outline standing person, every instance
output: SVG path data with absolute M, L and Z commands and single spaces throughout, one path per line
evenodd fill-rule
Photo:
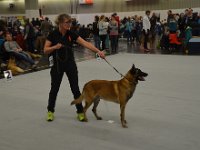
M 35 22 L 35 26 L 33 27 L 39 28 L 41 25 L 41 20 L 38 18 L 36 18 Z
M 172 10 L 168 10 L 167 15 L 168 15 L 167 18 L 167 23 L 169 23 L 170 19 L 174 17 L 173 16 Z
M 106 37 L 105 46 L 106 52 L 110 53 L 109 52 L 109 46 L 110 48 L 109 43 L 109 32 L 110 32 L 108 27 L 109 25 L 110 19 L 107 17 L 105 17 L 105 21 L 107 25 L 107 33 Z
M 115 14 L 114 12 L 112 16 L 114 16 L 116 21 L 117 21 L 118 25 L 118 34 L 117 43 L 117 47 L 118 49 L 118 44 L 120 33 L 120 18 L 117 14 L 116 11 Z
M 111 16 L 111 21 L 109 23 L 110 36 L 111 46 L 111 53 L 115 54 L 116 52 L 117 54 L 117 45 L 118 41 L 117 43 L 118 35 L 118 24 L 116 20 L 114 15 Z
M 131 20 L 131 19 L 129 16 L 125 24 L 125 34 L 127 37 L 127 43 L 131 43 L 132 41 L 132 34 L 131 34 L 133 27 Z
M 34 27 L 36 26 L 36 22 L 35 17 L 34 19 L 33 17 L 31 22 Z
M 100 20 L 98 24 L 99 32 L 100 39 L 102 43 L 101 51 L 102 49 L 102 51 L 106 49 L 106 40 L 107 36 L 108 32 L 107 34 L 108 28 L 108 24 L 105 19 L 105 17 L 103 14 L 100 18 Z
M 148 38 L 149 38 L 149 34 L 151 26 L 150 19 L 149 21 L 150 12 L 148 9 L 145 13 L 145 16 L 143 18 L 143 28 L 144 42 L 144 50 L 148 52 L 150 51 L 147 46 Z
M 153 50 L 155 49 L 156 33 L 156 29 L 157 17 L 155 13 L 152 13 L 152 15 L 150 19 L 150 23 L 151 25 L 150 30 L 150 34 L 149 32 L 150 36 L 149 40 L 150 42 L 150 49 Z
M 47 37 L 50 32 L 51 31 L 53 27 L 51 23 L 52 22 L 50 22 L 48 17 L 45 17 L 45 20 L 42 22 L 40 27 L 42 35 L 45 37 Z
M 30 19 L 26 19 L 25 22 L 25 28 L 24 33 L 25 31 L 24 35 L 25 33 L 24 38 L 25 42 L 26 40 L 27 49 L 29 52 L 34 53 L 35 53 L 35 45 L 34 47 L 35 41 L 35 31 L 34 27 L 30 21 L 28 20 Z
M 4 35 L 6 30 L 6 22 L 4 20 L 0 20 L 0 39 L 4 39 Z
M 142 31 L 141 27 L 142 29 L 141 21 L 138 15 L 137 17 L 136 15 L 135 20 L 135 29 L 136 31 L 135 36 L 137 45 L 140 45 L 141 43 L 141 37 L 140 39 L 141 35 L 141 29 Z
M 53 62 L 50 73 L 51 77 L 51 89 L 49 95 L 47 110 L 48 110 L 47 117 L 47 121 L 53 121 L 54 119 L 54 114 L 57 94 L 62 80 L 63 75 L 65 72 L 68 78 L 71 90 L 75 99 L 79 98 L 81 94 L 79 89 L 78 80 L 78 73 L 77 68 L 74 57 L 74 52 L 73 54 L 72 48 L 73 42 L 76 42 L 84 47 L 85 47 L 98 54 L 101 58 L 105 58 L 105 54 L 95 47 L 90 43 L 84 40 L 78 35 L 72 31 L 70 29 L 72 21 L 71 22 L 71 17 L 67 14 L 60 14 L 57 18 L 56 24 L 58 25 L 58 29 L 55 29 L 53 32 L 49 34 L 45 43 L 44 49 L 44 53 L 49 55 L 49 57 L 53 59 Z M 78 116 L 77 117 L 79 121 L 84 121 L 83 107 L 82 104 L 77 104 L 76 107 Z
M 99 20 L 99 16 L 95 16 L 95 19 L 93 23 L 93 28 L 92 28 L 94 40 L 95 48 L 96 46 L 99 50 L 100 48 L 100 42 L 99 33 L 98 24 Z

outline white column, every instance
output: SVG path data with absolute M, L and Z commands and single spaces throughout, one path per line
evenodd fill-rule
M 26 18 L 30 18 L 28 19 L 35 18 L 39 18 L 40 17 L 39 12 L 39 10 L 25 10 Z
M 36 18 L 40 17 L 39 11 L 38 0 L 25 0 L 25 11 L 26 17 L 31 19 L 32 18 Z

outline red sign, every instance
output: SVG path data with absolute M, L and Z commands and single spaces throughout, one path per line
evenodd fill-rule
M 93 4 L 93 0 L 79 0 L 79 4 Z

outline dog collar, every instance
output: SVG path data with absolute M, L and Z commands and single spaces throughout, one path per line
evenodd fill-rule
M 133 84 L 137 85 L 138 83 L 137 79 L 136 81 L 132 81 L 128 80 L 125 76 L 124 79 L 125 79 L 132 84 Z

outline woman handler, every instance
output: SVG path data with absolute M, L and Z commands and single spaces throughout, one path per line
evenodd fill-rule
M 47 121 L 53 121 L 54 119 L 54 114 L 57 94 L 62 80 L 63 75 L 65 72 L 67 76 L 69 81 L 71 90 L 75 99 L 77 99 L 81 94 L 79 89 L 78 80 L 78 74 L 77 67 L 75 62 L 74 55 L 72 48 L 73 42 L 76 42 L 86 48 L 87 48 L 96 53 L 102 58 L 106 58 L 103 52 L 98 49 L 90 43 L 84 40 L 78 35 L 70 30 L 71 24 L 71 17 L 67 14 L 60 14 L 57 18 L 56 23 L 58 27 L 58 29 L 56 29 L 48 36 L 44 46 L 44 52 L 45 54 L 49 54 L 50 65 L 52 66 L 51 69 L 50 73 L 51 77 L 51 88 L 49 94 L 48 104 L 47 109 L 48 110 L 47 117 Z M 83 121 L 84 119 L 83 108 L 82 104 L 77 104 L 76 107 L 78 116 L 77 117 L 79 121 Z

